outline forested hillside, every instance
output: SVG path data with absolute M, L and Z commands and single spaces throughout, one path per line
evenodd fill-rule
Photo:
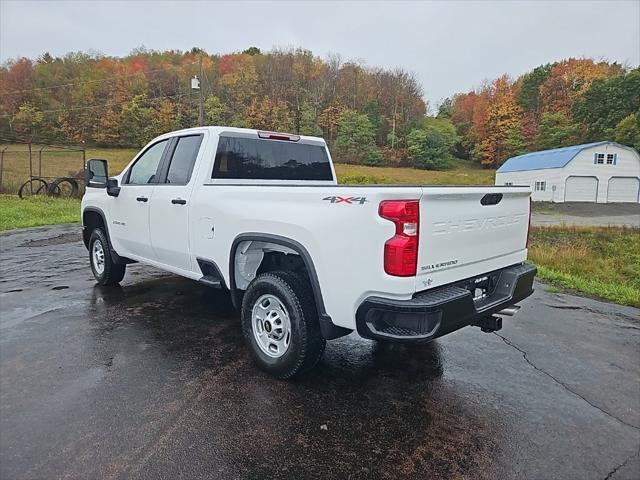
M 213 56 L 201 50 L 158 52 L 138 49 L 124 59 L 84 53 L 72 53 L 60 58 L 45 54 L 35 60 L 23 58 L 9 61 L 0 67 L 0 140 L 82 144 L 99 146 L 138 147 L 160 133 L 198 125 L 199 93 L 191 89 L 191 77 L 199 75 L 204 99 L 205 124 L 237 126 L 323 136 L 329 143 L 337 161 L 370 165 L 410 166 L 431 169 L 447 169 L 452 156 L 469 159 L 494 168 L 510 156 L 532 150 L 594 140 L 613 139 L 626 144 L 640 146 L 640 69 L 630 71 L 618 65 L 578 58 L 541 66 L 513 81 L 505 75 L 469 93 L 455 95 L 441 104 L 436 116 L 428 116 L 422 87 L 410 72 L 367 67 L 332 56 L 322 59 L 305 50 L 274 50 L 264 53 L 253 47 L 241 53 Z
M 595 62 L 590 59 L 568 59 L 557 63 L 540 66 L 514 80 L 503 76 L 471 92 L 455 95 L 440 106 L 438 116 L 452 120 L 459 138 L 456 147 L 458 157 L 473 159 L 489 167 L 499 166 L 509 157 L 530 151 L 553 148 L 594 141 L 613 140 L 640 149 L 640 69 L 628 70 L 615 63 Z

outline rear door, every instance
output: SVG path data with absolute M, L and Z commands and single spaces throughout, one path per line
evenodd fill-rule
M 149 220 L 149 208 L 153 201 L 153 196 L 163 156 L 170 141 L 165 139 L 151 145 L 141 153 L 133 164 L 122 177 L 120 193 L 117 197 L 110 197 L 109 209 L 111 222 L 109 226 L 110 236 L 116 250 L 121 256 L 135 256 L 151 260 L 154 260 L 154 253 L 150 243 Z
M 419 246 L 416 290 L 422 290 L 487 273 L 526 260 L 526 246 L 528 230 L 530 187 L 491 188 L 487 187 L 425 187 L 420 202 Z
M 155 188 L 153 200 L 150 206 L 150 236 L 157 262 L 182 270 L 193 271 L 190 255 L 189 230 L 189 203 L 194 184 L 194 169 L 203 139 L 203 134 L 191 134 L 172 138 L 162 166 L 159 181 Z

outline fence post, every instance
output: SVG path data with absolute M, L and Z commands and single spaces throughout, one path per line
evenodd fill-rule
M 3 170 L 4 156 L 6 149 L 7 151 L 8 146 L 6 147 L 4 147 L 0 153 L 0 192 L 2 192 L 2 184 Z
M 42 177 L 42 152 L 45 147 L 44 144 L 39 150 L 39 161 L 38 176 L 41 177 Z
M 33 183 L 31 180 L 33 180 L 33 175 L 32 154 L 32 145 L 30 141 L 28 145 L 29 149 L 29 158 L 30 182 L 29 181 L 30 192 L 32 196 L 33 194 Z

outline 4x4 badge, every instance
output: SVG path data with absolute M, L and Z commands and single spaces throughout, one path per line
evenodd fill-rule
M 325 201 L 328 201 L 333 204 L 336 203 L 342 203 L 353 204 L 358 203 L 362 205 L 368 201 L 365 197 L 347 197 L 333 196 L 329 196 L 322 199 Z

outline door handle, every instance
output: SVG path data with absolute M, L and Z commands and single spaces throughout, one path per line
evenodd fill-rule
M 183 199 L 178 198 L 176 199 L 172 199 L 171 202 L 173 204 L 185 205 L 187 202 L 187 201 Z
M 138 197 L 135 199 L 139 202 L 147 202 L 148 200 L 148 198 L 146 197 Z

